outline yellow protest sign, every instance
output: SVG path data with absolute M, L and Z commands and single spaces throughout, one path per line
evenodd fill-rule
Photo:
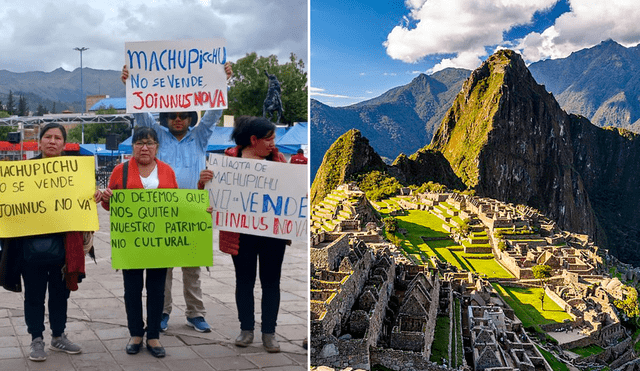
M 21 161 L 0 161 L 0 237 L 17 237 L 71 231 L 94 231 L 99 229 L 97 210 L 93 197 L 95 190 L 95 170 L 94 157 L 84 156 L 60 156 L 55 158 Z

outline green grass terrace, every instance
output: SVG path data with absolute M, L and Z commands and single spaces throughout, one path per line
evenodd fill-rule
M 477 272 L 489 278 L 512 278 L 513 276 L 498 263 L 494 259 L 492 254 L 470 254 L 464 253 L 464 248 L 449 238 L 449 234 L 443 227 L 444 221 L 429 211 L 417 210 L 410 210 L 407 215 L 397 216 L 399 229 L 403 229 L 407 231 L 404 235 L 396 234 L 401 240 L 402 247 L 409 254 L 415 257 L 421 257 L 423 264 L 430 266 L 429 257 L 436 256 L 441 260 L 448 262 L 462 270 Z M 432 238 L 442 238 L 442 240 L 428 240 Z
M 554 323 L 561 323 L 567 320 L 571 320 L 571 316 L 567 313 L 548 297 L 545 294 L 544 309 L 542 308 L 542 304 L 539 298 L 539 293 L 544 290 L 541 288 L 527 288 L 503 286 L 494 282 L 492 285 L 514 311 L 516 315 L 522 322 L 524 327 Z
M 581 347 L 570 349 L 568 350 L 583 357 L 587 357 L 593 355 L 595 355 L 603 352 L 604 350 L 603 348 L 597 345 L 593 344 L 585 347 Z

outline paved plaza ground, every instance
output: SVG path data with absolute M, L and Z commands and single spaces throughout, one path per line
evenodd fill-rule
M 100 231 L 96 232 L 94 239 L 97 264 L 88 258 L 86 262 L 87 277 L 80 285 L 79 290 L 70 294 L 66 334 L 70 339 L 82 346 L 82 354 L 73 355 L 47 350 L 52 338 L 46 318 L 44 335 L 48 356 L 46 362 L 33 362 L 28 360 L 31 337 L 27 332 L 24 317 L 22 293 L 13 293 L 0 288 L 0 370 L 14 371 L 29 370 L 187 370 L 192 371 L 209 370 L 308 370 L 307 352 L 301 345 L 308 334 L 308 251 L 306 242 L 295 242 L 287 248 L 283 268 L 281 304 L 276 332 L 282 349 L 282 353 L 270 354 L 265 351 L 261 343 L 258 322 L 254 345 L 247 348 L 238 348 L 232 343 L 240 331 L 235 302 L 235 277 L 231 257 L 217 250 L 218 235 L 214 230 L 214 264 L 209 273 L 203 268 L 202 285 L 207 313 L 206 318 L 213 331 L 209 333 L 199 333 L 186 326 L 180 268 L 174 269 L 173 297 L 174 305 L 167 333 L 161 334 L 160 340 L 167 353 L 166 358 L 156 359 L 145 348 L 138 355 L 127 355 L 124 350 L 129 337 L 126 321 L 122 275 L 111 268 L 110 253 L 109 214 L 99 206 Z M 260 281 L 256 285 L 256 320 L 260 321 Z

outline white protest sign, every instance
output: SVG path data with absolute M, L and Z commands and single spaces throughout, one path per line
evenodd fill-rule
M 214 173 L 213 180 L 205 184 L 209 194 L 210 203 L 213 208 L 213 227 L 222 230 L 284 239 L 304 241 L 308 240 L 308 211 L 307 166 L 226 156 L 218 154 L 210 154 L 206 167 Z
M 129 77 L 126 83 L 126 91 L 127 113 L 150 112 L 169 112 L 194 111 L 227 108 L 227 88 L 224 67 L 226 60 L 226 43 L 224 39 L 210 39 L 208 40 L 189 40 L 134 42 L 125 42 L 125 63 L 129 71 Z

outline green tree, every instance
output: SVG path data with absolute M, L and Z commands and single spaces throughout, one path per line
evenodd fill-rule
M 626 290 L 626 298 L 623 300 L 614 300 L 614 305 L 626 315 L 627 317 L 631 318 L 640 316 L 640 312 L 638 300 L 638 293 L 636 289 L 632 287 L 624 285 L 624 287 Z
M 106 143 L 107 134 L 114 133 L 119 135 L 119 140 L 122 141 L 131 135 L 130 125 L 123 123 L 112 124 L 108 123 L 103 123 L 99 124 L 85 124 L 85 143 L 99 143 L 103 144 Z M 68 131 L 68 142 L 73 142 L 80 143 L 82 136 L 82 125 L 78 125 Z
M 280 121 L 286 124 L 303 121 L 307 121 L 307 74 L 304 70 L 304 61 L 297 59 L 296 55 L 292 53 L 289 62 L 280 65 L 276 56 L 260 57 L 254 52 L 245 56 L 232 65 L 234 75 L 231 80 L 228 98 L 228 108 L 224 113 L 236 116 L 243 115 L 262 116 L 262 107 L 267 94 L 268 80 L 264 71 L 276 75 L 281 85 L 283 110 L 283 116 Z
M 388 217 L 382 220 L 384 225 L 385 231 L 391 234 L 393 234 L 397 231 L 398 225 L 398 221 L 396 218 L 392 217 Z
M 504 240 L 500 240 L 498 244 L 498 249 L 501 251 L 505 251 L 507 247 L 507 246 Z
M 357 183 L 359 188 L 364 191 L 368 199 L 375 201 L 392 196 L 396 195 L 402 187 L 398 180 L 382 172 L 376 170 L 359 176 Z
M 548 265 L 537 265 L 532 268 L 533 277 L 539 280 L 540 280 L 541 285 L 546 286 L 547 283 L 552 274 L 552 268 Z
M 16 127 L 6 126 L 0 126 L 0 141 L 6 141 L 7 139 L 7 133 L 11 132 L 16 131 Z M 8 117 L 8 113 L 7 115 L 5 111 L 0 111 L 0 118 Z
M 29 113 L 29 109 L 28 109 L 26 97 L 25 97 L 21 95 L 19 98 L 17 113 L 18 116 L 28 116 Z
M 419 187 L 416 190 L 417 193 L 424 193 L 428 191 L 431 192 L 443 192 L 447 190 L 447 187 L 441 184 L 432 182 L 433 181 L 428 181 L 430 182 L 424 183 Z
M 41 104 L 38 104 L 37 110 L 36 111 L 36 115 L 38 116 L 42 116 L 47 113 L 47 111 L 45 107 Z
M 471 228 L 469 224 L 471 220 L 469 218 L 465 218 L 462 222 L 459 227 L 459 230 L 463 236 L 468 236 L 471 230 Z
M 546 295 L 544 290 L 540 291 L 537 294 L 538 297 L 541 302 L 541 309 L 544 310 L 544 300 Z
M 13 94 L 11 90 L 10 90 L 7 103 L 6 108 L 7 113 L 11 116 L 15 114 L 15 103 Z

